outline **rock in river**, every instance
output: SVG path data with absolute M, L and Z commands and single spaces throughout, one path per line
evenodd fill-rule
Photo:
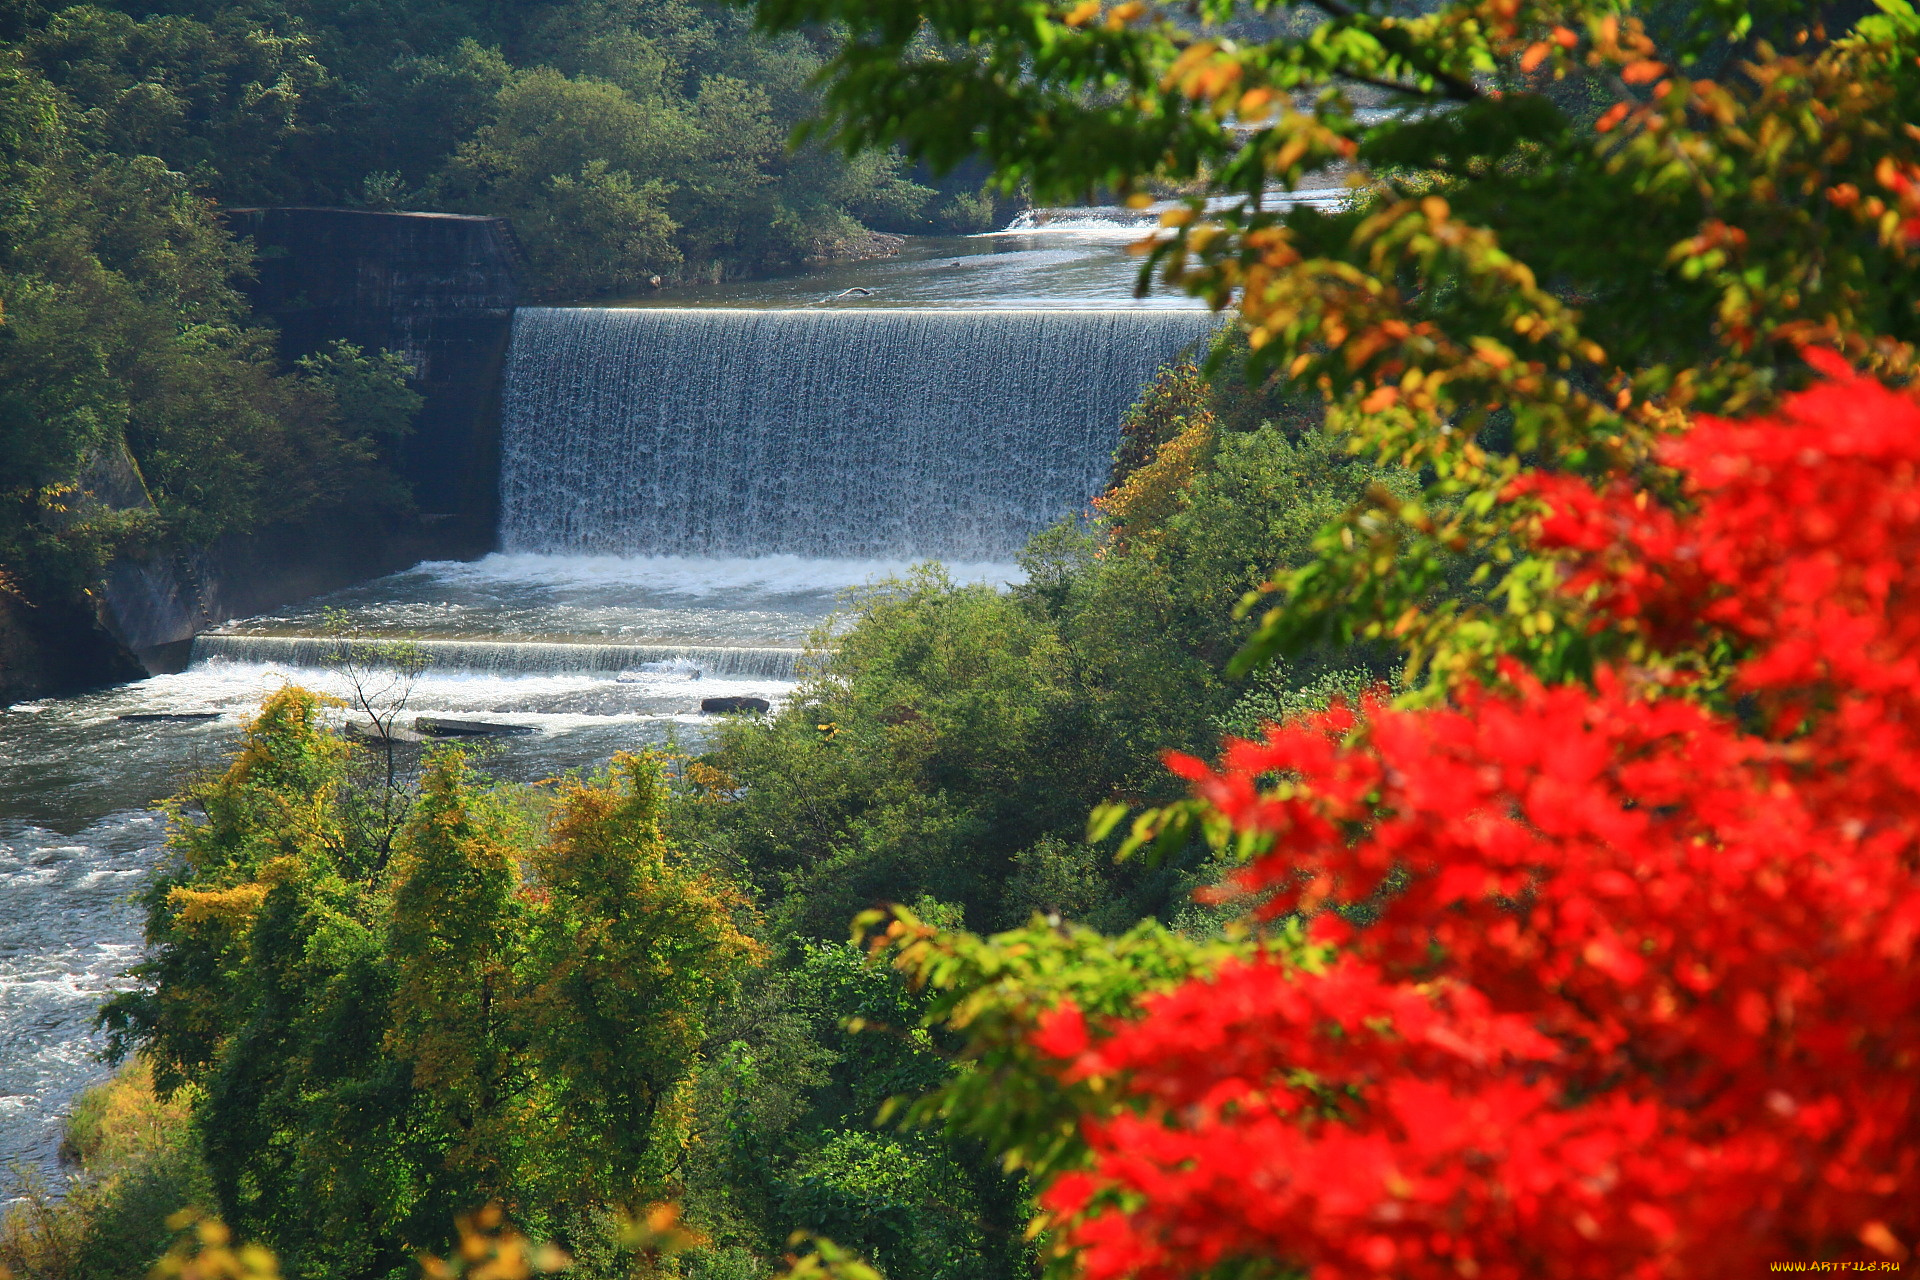
M 769 700 L 755 697 L 737 696 L 703 698 L 700 709 L 704 713 L 733 713 L 742 712 L 765 713 L 770 710 Z

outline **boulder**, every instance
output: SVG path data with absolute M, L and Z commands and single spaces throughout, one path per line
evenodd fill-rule
M 744 696 L 725 696 L 702 699 L 700 710 L 711 714 L 748 712 L 762 714 L 770 711 L 770 701 L 761 698 Z

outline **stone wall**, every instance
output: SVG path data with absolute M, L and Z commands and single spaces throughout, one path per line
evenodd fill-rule
M 404 451 L 403 470 L 424 513 L 450 518 L 474 555 L 491 549 L 497 500 L 499 385 L 524 256 L 506 219 L 431 213 L 386 213 L 342 209 L 290 207 L 227 210 L 229 228 L 254 242 L 258 275 L 248 291 L 256 314 L 279 325 L 286 358 L 304 356 L 337 339 L 400 352 L 410 361 L 426 404 Z

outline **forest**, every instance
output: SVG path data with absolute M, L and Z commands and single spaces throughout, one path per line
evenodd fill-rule
M 490 777 L 485 753 L 435 746 L 401 761 L 340 732 L 316 694 L 289 686 L 263 704 L 238 752 L 169 802 L 168 861 L 142 894 L 148 956 L 102 1014 L 121 1072 L 77 1104 L 68 1137 L 84 1176 L 66 1196 L 28 1195 L 0 1229 L 0 1263 L 22 1278 L 531 1276 L 945 1280 L 1748 1275 L 1772 1269 L 1899 1270 L 1920 1246 L 1920 593 L 1906 589 L 1920 559 L 1920 14 L 1912 7 L 1517 0 L 1263 7 L 1015 0 L 763 0 L 751 10 L 437 12 L 401 28 L 352 9 L 238 37 L 214 15 L 18 17 L 19 136 L 67 120 L 66 147 L 107 148 L 114 48 L 240 49 L 286 97 L 246 93 L 211 153 L 151 119 L 121 136 L 171 152 L 172 236 L 207 227 L 191 183 L 270 198 L 495 200 L 531 225 L 628 228 L 621 259 L 702 271 L 734 212 L 793 241 L 981 208 L 908 177 L 988 166 L 1001 192 L 1167 203 L 1141 269 L 1233 314 L 1229 335 L 1199 361 L 1167 365 L 1125 417 L 1102 493 L 1027 542 L 1017 586 L 964 584 L 933 563 L 855 591 L 811 642 L 798 692 L 770 714 L 730 717 L 712 737 L 526 785 Z M 248 386 L 314 406 L 330 456 L 377 466 L 379 438 L 347 397 L 399 404 L 379 356 L 348 350 Z M 108 264 L 116 218 L 59 220 L 107 287 L 156 298 L 156 332 L 246 348 L 220 267 L 193 299 L 134 286 L 140 254 Z M 806 120 L 800 151 L 754 150 L 753 205 L 683 155 Z M 432 143 L 350 142 L 357 124 L 419 92 Z M 1330 172 L 1352 173 L 1351 199 L 1328 207 L 1267 198 Z M 47 147 L 45 190 L 116 166 Z M 549 279 L 600 259 L 554 235 Z

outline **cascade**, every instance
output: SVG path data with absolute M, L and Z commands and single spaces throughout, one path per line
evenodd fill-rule
M 797 647 L 681 646 L 543 642 L 423 639 L 407 641 L 426 659 L 426 672 L 434 676 L 461 675 L 511 676 L 536 674 L 612 676 L 620 672 L 670 665 L 721 677 L 793 680 L 803 651 Z M 209 663 L 262 664 L 318 669 L 328 667 L 342 646 L 340 640 L 307 636 L 265 636 L 204 633 L 193 640 L 192 661 L 196 667 Z
M 1090 500 L 1106 477 L 1121 415 L 1160 365 L 1203 342 L 1218 322 L 1209 312 L 1181 309 L 1079 310 L 796 310 L 521 308 L 515 316 L 503 395 L 500 539 L 504 551 L 573 554 L 871 557 L 1007 560 L 1031 533 Z

